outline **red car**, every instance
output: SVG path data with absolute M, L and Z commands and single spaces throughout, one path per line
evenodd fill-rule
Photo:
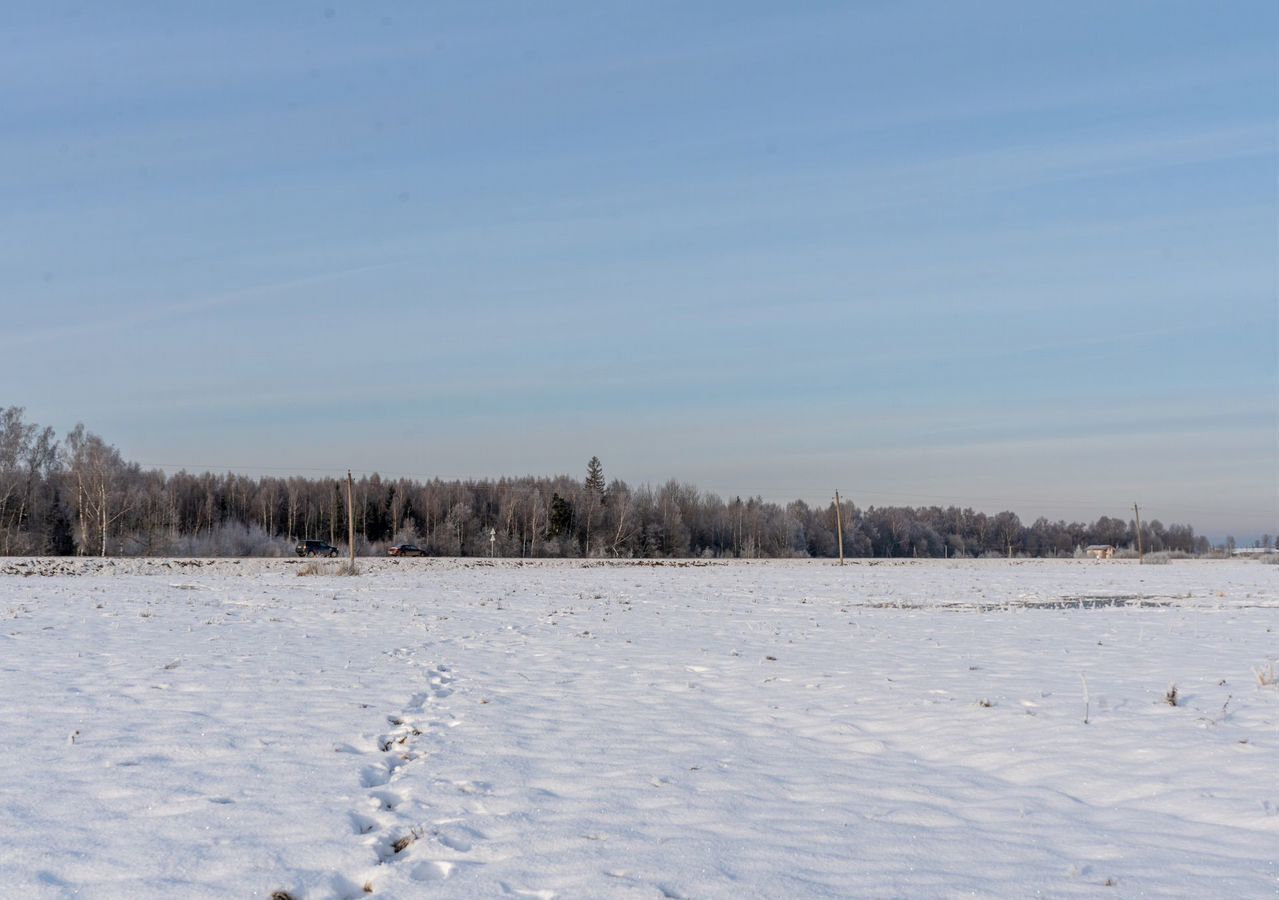
M 413 544 L 402 544 L 388 548 L 388 555 L 395 557 L 423 557 L 427 556 L 427 552 Z

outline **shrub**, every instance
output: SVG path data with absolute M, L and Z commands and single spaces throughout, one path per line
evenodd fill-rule
M 353 576 L 361 574 L 360 567 L 348 560 L 337 563 L 324 563 L 315 561 L 309 562 L 298 568 L 296 574 L 300 576 Z

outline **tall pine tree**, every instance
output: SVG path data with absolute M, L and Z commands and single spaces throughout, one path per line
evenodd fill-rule
M 593 547 L 593 536 L 596 513 L 605 501 L 605 484 L 601 461 L 597 456 L 592 456 L 588 464 L 588 470 L 585 482 L 586 495 L 584 499 L 585 513 L 585 528 L 583 546 L 584 555 L 588 556 L 592 555 Z
M 592 456 L 588 464 L 587 477 L 585 481 L 585 488 L 602 501 L 605 493 L 605 481 L 601 462 L 597 456 Z

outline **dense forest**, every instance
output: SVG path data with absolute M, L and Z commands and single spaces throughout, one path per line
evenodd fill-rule
M 673 480 L 657 487 L 606 480 L 599 460 L 592 457 L 581 480 L 566 476 L 423 482 L 367 476 L 354 482 L 353 500 L 357 553 L 382 553 L 389 543 L 415 542 L 432 555 L 542 557 L 831 557 L 839 554 L 835 503 L 817 508 L 799 500 L 783 505 L 754 498 L 728 500 Z M 296 539 L 313 538 L 344 546 L 348 517 L 345 479 L 147 471 L 79 424 L 59 441 L 53 429 L 26 422 L 23 407 L 0 411 L 0 555 L 274 556 L 290 554 Z M 1135 523 L 1103 516 L 1090 524 L 1038 519 L 1027 526 L 1012 511 L 992 514 L 953 507 L 858 507 L 842 501 L 844 554 L 855 557 L 1072 556 L 1088 544 L 1136 545 Z M 1142 521 L 1142 541 L 1147 552 L 1203 553 L 1211 548 L 1190 526 Z

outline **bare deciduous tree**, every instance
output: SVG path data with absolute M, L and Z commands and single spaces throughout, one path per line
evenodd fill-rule
M 66 466 L 75 487 L 75 505 L 79 523 L 81 553 L 91 546 L 97 547 L 101 556 L 107 556 L 110 527 L 131 510 L 132 504 L 124 478 L 129 468 L 116 448 L 107 444 L 97 435 L 87 432 L 82 424 L 78 424 L 64 441 Z

